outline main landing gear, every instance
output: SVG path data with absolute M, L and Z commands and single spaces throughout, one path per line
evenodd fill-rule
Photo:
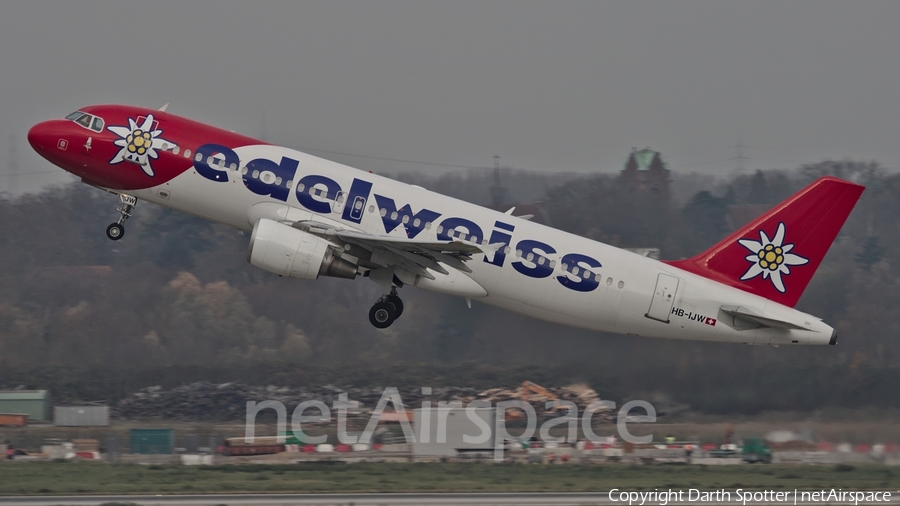
M 106 234 L 109 239 L 116 241 L 122 238 L 125 232 L 124 223 L 127 219 L 131 217 L 131 213 L 137 203 L 137 199 L 132 196 L 124 194 L 119 194 L 122 205 L 116 209 L 120 213 L 120 217 L 118 221 L 109 225 L 106 230 Z
M 396 289 L 392 289 L 390 293 L 383 296 L 373 305 L 369 312 L 369 318 L 372 325 L 380 329 L 388 328 L 403 312 L 403 305 L 402 301 L 396 293 Z

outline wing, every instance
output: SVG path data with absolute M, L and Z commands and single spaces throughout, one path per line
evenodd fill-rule
M 471 259 L 473 254 L 493 252 L 505 245 L 503 243 L 483 244 L 457 240 L 439 241 L 425 241 L 389 236 L 380 236 L 347 229 L 340 229 L 317 221 L 297 221 L 289 224 L 294 227 L 327 240 L 355 259 L 357 264 L 362 267 L 372 269 L 391 267 L 400 267 L 413 274 L 434 280 L 434 275 L 427 271 L 430 270 L 446 275 L 450 273 L 443 265 L 468 273 L 473 271 L 464 263 Z

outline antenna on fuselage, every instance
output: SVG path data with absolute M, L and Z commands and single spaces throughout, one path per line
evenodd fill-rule
M 159 108 L 159 111 L 165 112 L 167 108 L 169 105 L 169 103 L 166 103 L 166 104 Z

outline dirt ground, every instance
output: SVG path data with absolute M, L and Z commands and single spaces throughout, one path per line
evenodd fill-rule
M 672 420 L 663 418 L 655 423 L 627 423 L 628 431 L 637 436 L 652 434 L 654 441 L 664 441 L 668 435 L 682 441 L 696 441 L 719 444 L 729 427 L 733 428 L 733 440 L 753 436 L 763 436 L 772 431 L 787 430 L 810 436 L 814 441 L 845 442 L 853 444 L 900 443 L 900 411 L 844 411 L 837 413 L 768 413 L 758 416 L 723 416 L 691 415 Z M 56 427 L 51 424 L 34 424 L 27 427 L 0 427 L 0 444 L 8 440 L 20 447 L 38 447 L 49 439 L 97 439 L 103 445 L 114 434 L 122 444 L 127 444 L 129 431 L 133 428 L 170 428 L 175 430 L 177 446 L 181 446 L 185 435 L 196 435 L 201 446 L 207 446 L 210 435 L 215 436 L 219 442 L 224 438 L 243 436 L 245 429 L 243 421 L 232 423 L 200 423 L 153 419 L 149 420 L 114 420 L 110 427 Z M 329 441 L 336 440 L 335 426 L 304 425 L 303 430 L 310 435 L 328 434 Z M 618 431 L 615 424 L 593 425 L 593 432 L 599 436 L 617 435 Z M 256 436 L 277 435 L 276 425 L 272 423 L 256 423 Z M 368 420 L 357 420 L 348 426 L 349 431 L 361 431 Z M 383 424 L 378 427 L 387 427 L 398 436 L 403 434 L 398 424 Z M 563 435 L 566 428 L 557 426 L 550 434 Z M 584 437 L 579 422 L 578 429 L 579 438 Z M 509 432 L 514 434 L 518 431 L 513 428 Z

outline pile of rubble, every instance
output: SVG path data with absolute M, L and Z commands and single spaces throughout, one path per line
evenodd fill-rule
M 146 388 L 123 399 L 110 410 L 114 418 L 133 419 L 161 418 L 188 421 L 244 421 L 248 402 L 276 401 L 285 405 L 289 417 L 294 408 L 302 402 L 316 400 L 332 407 L 341 394 L 347 394 L 347 399 L 358 403 L 357 408 L 349 410 L 351 415 L 367 416 L 373 411 L 386 391 L 381 388 L 340 388 L 329 385 L 318 387 L 279 387 L 271 385 L 264 387 L 235 383 L 214 384 L 207 382 L 197 382 L 166 390 L 158 386 Z M 474 400 L 489 401 L 493 405 L 504 400 L 522 400 L 530 403 L 539 415 L 558 411 L 552 407 L 547 409 L 547 402 L 574 402 L 580 414 L 592 402 L 599 400 L 597 393 L 585 385 L 573 385 L 557 388 L 544 388 L 525 381 L 522 386 L 515 388 L 495 388 L 483 391 L 462 387 L 433 387 L 428 395 L 424 395 L 421 388 L 399 390 L 400 397 L 406 410 L 418 409 L 426 399 L 435 407 L 440 402 L 460 401 L 464 407 Z M 598 417 L 612 419 L 614 413 L 601 411 Z M 263 410 L 259 416 L 274 416 L 274 410 Z M 393 410 L 393 403 L 387 403 L 387 411 Z M 565 409 L 558 414 L 566 414 Z
M 522 385 L 515 389 L 496 388 L 483 391 L 478 394 L 477 399 L 488 400 L 493 406 L 498 402 L 516 400 L 525 401 L 532 405 L 538 415 L 553 414 L 564 415 L 569 414 L 567 404 L 571 403 L 575 405 L 579 414 L 583 414 L 586 407 L 592 403 L 601 400 L 596 391 L 583 384 L 576 384 L 555 388 L 545 388 L 526 380 Z M 595 407 L 595 416 L 602 422 L 609 422 L 614 420 L 615 416 L 614 410 L 601 405 L 599 408 Z

